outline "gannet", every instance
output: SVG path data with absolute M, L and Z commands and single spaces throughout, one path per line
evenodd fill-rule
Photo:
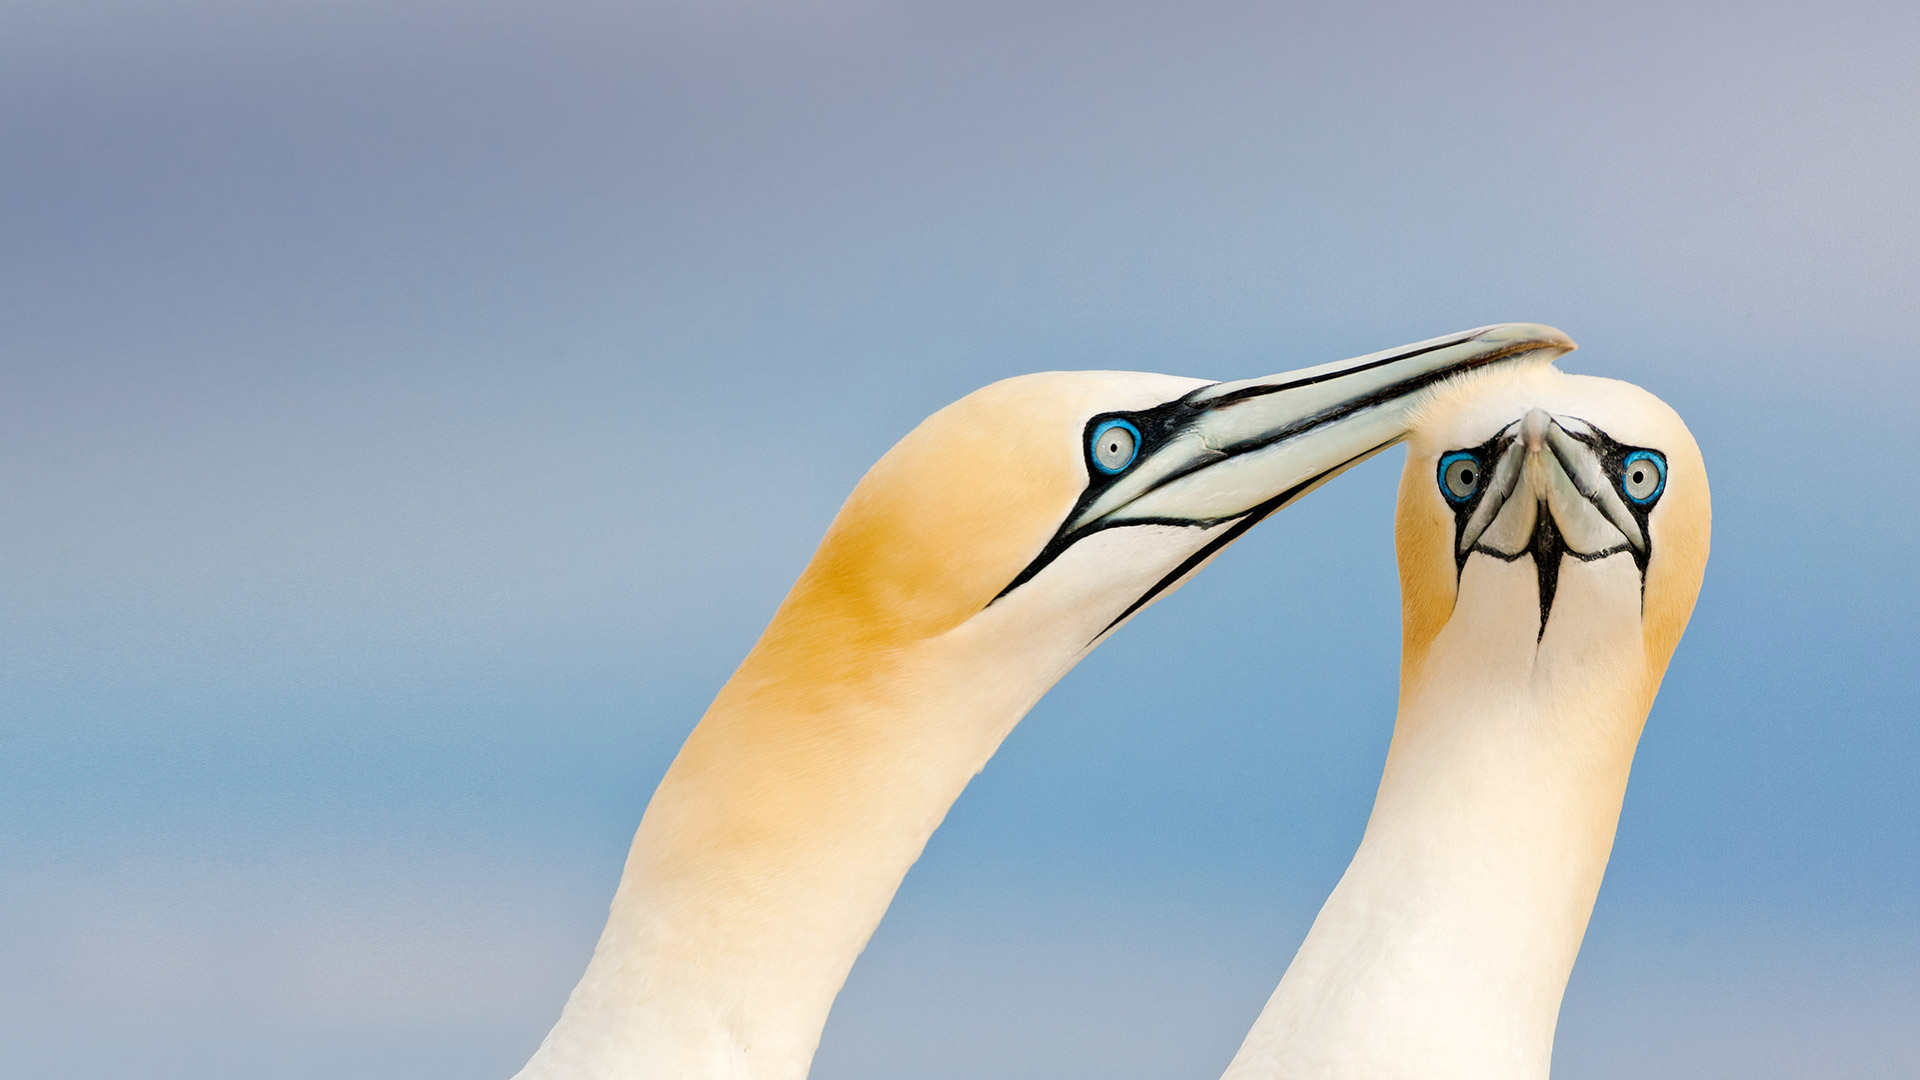
M 1397 509 L 1396 542 L 1403 597 L 1403 654 L 1398 715 L 1377 797 L 1358 850 L 1225 1075 L 1226 1080 L 1289 1078 L 1541 1080 L 1547 1076 L 1560 1003 L 1607 864 L 1635 749 L 1651 704 L 1698 595 L 1709 547 L 1710 501 L 1700 450 L 1675 411 L 1638 386 L 1534 367 L 1491 371 L 1439 390 L 1413 416 Z
M 1507 323 L 1274 377 L 1228 382 L 1124 372 L 1047 373 L 999 381 L 935 413 L 889 450 L 858 484 L 760 639 L 697 724 L 655 791 L 638 829 L 600 941 L 556 1024 L 519 1075 L 524 1080 L 798 1080 L 806 1074 L 831 1003 L 906 872 L 956 797 L 1036 700 L 1097 643 L 1145 606 L 1168 594 L 1254 524 L 1402 437 L 1408 408 L 1440 380 L 1464 371 L 1547 361 L 1574 347 L 1557 329 Z

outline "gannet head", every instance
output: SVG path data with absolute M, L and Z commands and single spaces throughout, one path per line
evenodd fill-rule
M 1585 671 L 1591 678 L 1637 688 L 1650 700 L 1694 605 L 1708 552 L 1711 514 L 1708 484 L 1699 448 L 1673 409 L 1636 385 L 1538 367 L 1492 371 L 1440 386 L 1412 420 L 1398 507 L 1397 541 L 1405 604 L 1403 662 L 1409 674 L 1420 670 L 1437 639 L 1447 639 L 1445 665 L 1467 664 L 1462 650 L 1479 649 L 1484 664 L 1515 663 L 1535 673 Z
M 897 443 L 857 485 L 765 633 L 689 737 L 649 804 L 594 962 L 527 1075 L 555 1075 L 581 1061 L 624 1062 L 604 1075 L 804 1075 L 832 1000 L 903 876 L 960 792 L 1025 712 L 1078 658 L 1132 614 L 1172 589 L 1259 520 L 1404 436 L 1410 405 L 1436 383 L 1465 370 L 1549 360 L 1573 347 L 1560 332 L 1513 323 L 1289 374 L 1230 383 L 1121 372 L 1046 373 L 995 383 L 934 414 Z
M 998 621 L 1005 640 L 1058 639 L 1078 656 L 1139 609 L 1173 590 L 1217 552 L 1265 517 L 1402 437 L 1411 405 L 1426 389 L 1460 371 L 1549 361 L 1574 346 L 1559 330 L 1531 324 L 1503 324 L 1283 375 L 1226 383 L 1131 372 L 1056 372 L 1008 379 L 975 392 L 934 414 L 892 448 L 855 488 L 769 633 L 769 640 L 800 640 L 810 651 L 843 653 L 855 641 L 888 650 L 931 639 L 982 618 Z M 810 628 L 796 635 L 776 632 L 784 619 L 794 631 L 803 615 Z

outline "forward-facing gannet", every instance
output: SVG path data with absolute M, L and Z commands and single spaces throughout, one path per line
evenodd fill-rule
M 1396 535 L 1403 594 L 1403 661 L 1399 711 L 1374 809 L 1357 853 L 1226 1073 L 1227 1080 L 1290 1078 L 1541 1080 L 1547 1076 L 1561 999 L 1608 861 L 1635 747 L 1659 685 L 1695 602 L 1708 553 L 1711 505 L 1701 455 L 1685 425 L 1670 408 L 1637 386 L 1537 367 L 1489 372 L 1441 390 L 1415 414 L 1399 496 Z
M 655 792 L 634 840 L 603 934 L 560 1019 L 519 1076 L 537 1080 L 798 1080 L 806 1074 L 831 1003 L 906 872 L 960 791 L 1034 702 L 1102 638 L 1143 607 L 1171 591 L 1252 525 L 1402 437 L 1410 403 L 1451 374 L 1518 361 L 1547 361 L 1574 346 L 1553 328 L 1511 323 L 1264 379 L 1224 383 L 1131 372 L 1048 373 L 997 382 L 936 413 L 895 445 L 858 484 L 765 633 L 698 723 Z

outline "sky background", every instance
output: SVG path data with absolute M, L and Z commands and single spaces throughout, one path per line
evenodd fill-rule
M 687 730 L 756 636 L 861 471 L 927 413 L 991 379 L 1040 369 L 1124 368 L 1233 379 L 1327 361 L 1500 320 L 1551 322 L 1583 344 L 1561 367 L 1642 382 L 1688 418 L 1714 479 L 1715 549 L 1698 609 L 1643 738 L 1612 864 L 1562 1013 L 1557 1077 L 1887 1077 L 1920 1075 L 1920 725 L 1913 447 L 1920 396 L 1920 5 L 1884 4 L 1333 5 L 1010 3 L 183 3 L 0 0 L 0 1056 L 26 1077 L 506 1078 L 533 1050 L 587 959 L 644 802 Z M 1392 723 L 1399 633 L 1390 526 L 1398 450 L 1270 521 L 1084 661 L 1028 716 L 936 834 L 836 1005 L 813 1074 L 821 1080 L 1213 1077 L 1226 1064 L 1360 837 Z

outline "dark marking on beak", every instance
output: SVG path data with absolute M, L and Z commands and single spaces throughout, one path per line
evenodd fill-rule
M 1215 554 L 1272 514 L 1285 507 L 1330 477 L 1379 452 L 1392 444 L 1381 444 L 1338 464 L 1286 490 L 1255 507 L 1183 561 L 1131 604 L 1088 642 L 1089 648 L 1132 615 L 1194 571 Z

